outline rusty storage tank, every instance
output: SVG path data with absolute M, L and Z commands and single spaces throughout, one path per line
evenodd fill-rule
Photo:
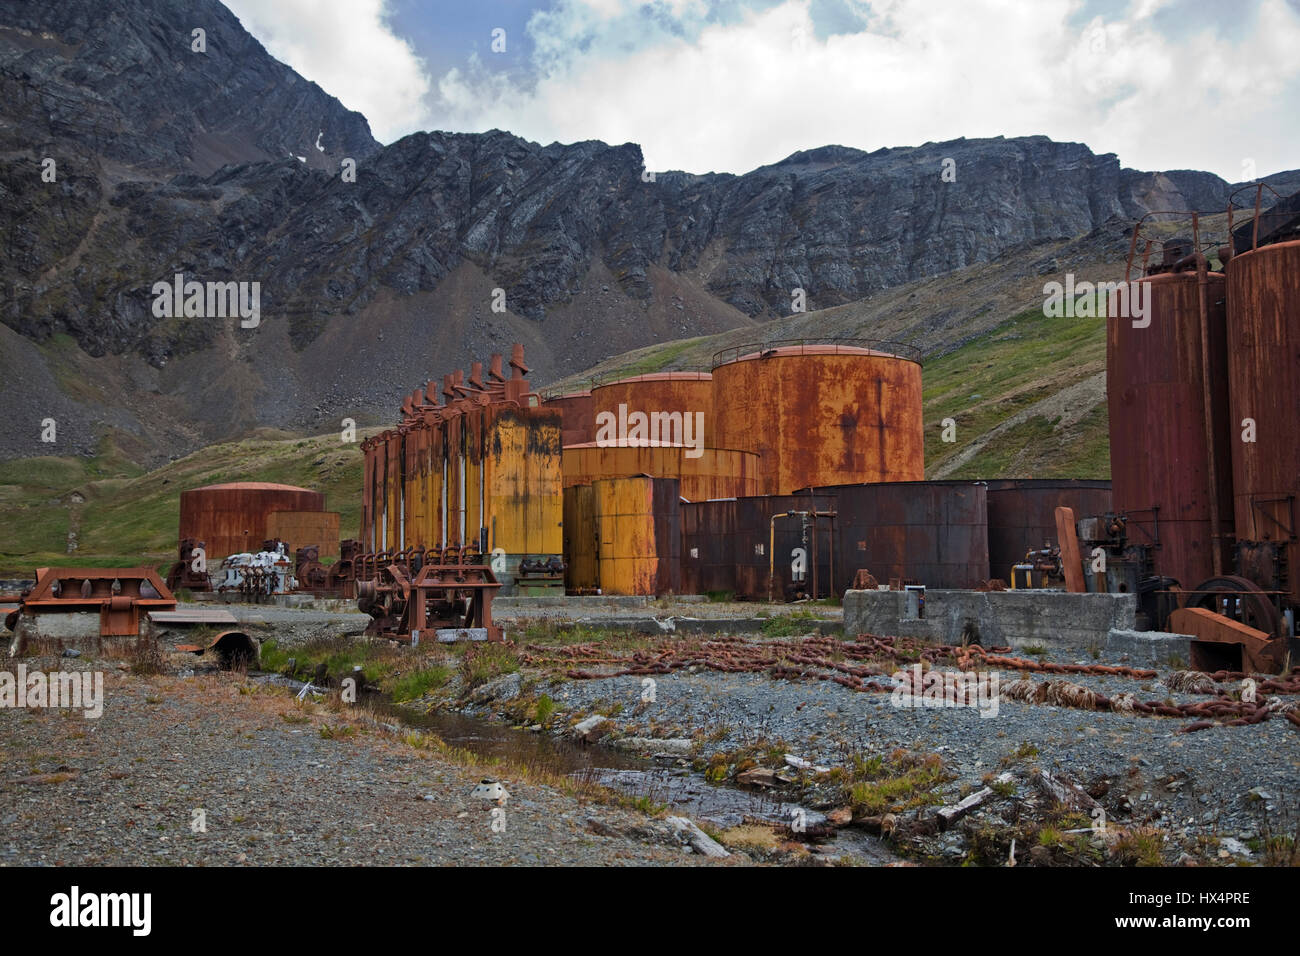
M 598 542 L 597 549 L 599 582 L 603 594 L 628 595 L 660 595 L 680 593 L 680 557 L 681 537 L 678 481 L 640 476 L 597 480 L 592 483 L 596 515 Z
M 1226 267 L 1228 304 L 1231 461 L 1235 528 L 1242 574 L 1266 590 L 1283 590 L 1292 602 L 1300 602 L 1300 554 L 1295 539 L 1300 530 L 1300 511 L 1296 499 L 1300 492 L 1300 241 L 1290 240 L 1264 246 L 1232 256 Z M 1243 440 L 1245 418 L 1254 421 L 1254 441 Z
M 736 500 L 711 500 L 699 502 L 684 502 L 681 506 L 682 543 L 681 550 L 682 586 L 684 594 L 734 594 L 736 590 L 736 566 L 733 545 L 737 505 Z
M 269 537 L 268 517 L 275 512 L 324 512 L 326 496 L 322 493 L 294 486 L 263 482 L 235 482 L 205 486 L 180 493 L 179 539 L 191 538 L 205 542 L 209 559 L 220 558 L 237 553 L 260 550 L 264 541 Z
M 691 444 L 693 440 L 712 445 L 714 394 L 711 372 L 673 371 L 627 377 L 597 385 L 592 389 L 593 413 L 593 440 L 603 440 L 606 445 L 613 439 L 628 436 L 631 416 L 639 412 L 646 416 L 647 438 L 666 444 Z
M 562 455 L 563 484 L 568 487 L 607 478 L 631 477 L 641 475 L 679 480 L 681 497 L 695 501 L 757 494 L 759 484 L 759 457 L 752 452 L 728 449 L 679 446 L 607 447 L 592 443 L 564 447 Z
M 1224 275 L 1212 272 L 1205 273 L 1206 342 L 1201 342 L 1201 284 L 1196 271 L 1165 271 L 1138 279 L 1148 309 L 1141 319 L 1119 317 L 1113 298 L 1107 322 L 1107 382 L 1113 510 L 1128 516 L 1128 542 L 1150 548 L 1151 563 L 1142 576 L 1157 575 L 1175 578 L 1183 588 L 1193 588 L 1216 573 L 1216 550 L 1221 568 L 1230 569 L 1224 541 L 1231 528 L 1231 450 L 1227 396 L 1228 360 Z M 1220 526 L 1218 541 L 1214 536 L 1216 519 Z M 1207 438 L 1207 410 L 1212 430 Z
M 562 417 L 562 445 L 583 444 L 594 440 L 594 418 L 592 393 L 588 391 L 578 391 L 547 398 L 544 403 L 545 407 L 559 409 Z
M 762 456 L 764 494 L 786 494 L 811 486 L 868 482 L 919 480 L 924 478 L 921 372 L 918 350 L 890 345 L 887 350 L 859 345 L 775 345 L 743 346 L 717 353 L 714 371 L 714 429 L 718 446 L 756 451 Z
M 837 549 L 835 575 L 837 594 L 847 590 L 859 569 L 869 570 L 882 586 L 896 578 L 934 588 L 957 589 L 973 588 L 989 580 L 987 487 L 983 482 L 947 481 L 895 482 L 817 488 L 815 492 L 835 495 Z
M 1103 480 L 1068 479 L 998 479 L 987 481 L 988 546 L 991 577 L 1010 582 L 1011 566 L 1022 561 L 1028 551 L 1059 546 L 1055 522 L 1055 509 L 1060 506 L 1071 507 L 1078 518 L 1106 514 L 1112 510 L 1111 482 Z

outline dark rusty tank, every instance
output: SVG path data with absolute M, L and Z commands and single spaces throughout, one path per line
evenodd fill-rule
M 1300 554 L 1297 550 L 1298 517 L 1297 498 L 1300 493 L 1300 241 L 1292 240 L 1263 246 L 1233 256 L 1226 267 L 1230 350 L 1226 353 L 1230 391 L 1233 510 L 1240 572 L 1265 590 L 1283 590 L 1290 601 L 1300 603 Z
M 1077 517 L 1103 515 L 1112 510 L 1111 482 L 1102 480 L 1068 479 L 994 479 L 987 481 L 988 546 L 991 577 L 1009 582 L 1012 565 L 1022 562 L 1029 550 L 1060 547 L 1055 522 L 1056 507 L 1071 507 Z
M 895 579 L 936 588 L 973 588 L 984 584 L 989 577 L 987 486 L 979 481 L 918 481 L 847 485 L 819 488 L 814 491 L 835 496 L 837 548 L 835 575 L 837 593 L 841 594 L 851 585 L 858 569 L 868 570 L 882 586 Z
M 1144 546 L 1151 560 L 1145 574 L 1174 578 L 1187 589 L 1231 566 L 1228 554 L 1232 517 L 1225 276 L 1189 267 L 1176 271 L 1177 265 L 1139 279 L 1148 308 L 1141 318 L 1119 315 L 1113 307 L 1107 322 L 1107 382 L 1113 510 L 1128 516 L 1129 543 Z

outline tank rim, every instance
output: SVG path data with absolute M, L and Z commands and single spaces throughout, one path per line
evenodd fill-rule
M 741 344 L 717 351 L 712 360 L 713 369 L 740 362 L 772 357 L 789 357 L 819 355 L 835 355 L 888 358 L 922 364 L 922 352 L 918 347 L 904 343 L 882 340 L 850 338 L 820 338 L 811 340 L 801 339 L 769 340 L 765 342 Z

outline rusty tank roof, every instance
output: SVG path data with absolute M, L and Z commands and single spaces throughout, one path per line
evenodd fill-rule
M 279 491 L 316 493 L 311 489 L 283 484 L 264 482 L 231 482 L 203 486 L 192 490 L 197 491 Z

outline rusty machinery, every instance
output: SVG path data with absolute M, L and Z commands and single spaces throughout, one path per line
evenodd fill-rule
M 346 539 L 340 543 L 340 558 L 332 564 L 322 564 L 319 559 L 321 549 L 316 544 L 296 548 L 294 563 L 295 592 L 307 592 L 319 597 L 355 598 L 354 562 L 360 551 L 360 542 L 355 539 Z
M 384 553 L 363 555 L 359 562 L 357 586 L 358 607 L 373 618 L 366 633 L 416 645 L 423 639 L 433 638 L 446 643 L 461 639 L 503 641 L 503 631 L 491 621 L 491 601 L 500 585 L 481 552 L 472 548 L 455 547 L 444 549 L 411 549 L 390 555 Z
M 1300 604 L 1300 578 L 1290 572 L 1300 540 L 1295 502 L 1300 493 L 1300 408 L 1298 404 L 1300 327 L 1300 195 L 1284 200 L 1262 182 L 1244 188 L 1254 192 L 1253 218 L 1240 228 L 1234 227 L 1235 194 L 1228 201 L 1229 244 L 1212 249 L 1202 241 L 1198 214 L 1191 213 L 1192 240 L 1146 237 L 1141 219 L 1133 231 L 1126 280 L 1132 273 L 1139 240 L 1145 238 L 1139 281 L 1152 284 L 1144 325 L 1108 321 L 1108 363 L 1114 512 L 1084 517 L 1076 526 L 1086 589 L 1139 594 L 1139 625 L 1192 634 L 1193 667 L 1275 671 L 1289 667 L 1295 647 L 1295 613 Z M 1269 210 L 1260 211 L 1265 188 L 1280 200 Z M 1155 244 L 1163 246 L 1160 263 L 1149 262 Z M 1217 255 L 1222 271 L 1211 271 L 1209 257 Z
M 1027 551 L 1021 560 L 1010 568 L 1009 588 L 1013 590 L 1057 587 L 1064 583 L 1064 572 L 1060 548 L 1046 543 L 1043 548 Z
M 774 589 L 777 579 L 775 567 L 776 545 L 776 522 L 781 519 L 795 518 L 800 520 L 800 546 L 792 552 L 791 568 L 792 594 L 783 595 L 784 600 L 800 600 L 819 597 L 818 569 L 820 553 L 818 545 L 818 526 L 823 518 L 828 524 L 830 570 L 828 588 L 830 596 L 834 596 L 834 561 L 835 511 L 799 510 L 789 510 L 770 515 L 768 551 L 769 561 L 768 586 L 768 602 L 774 601 Z
M 22 593 L 18 609 L 7 615 L 5 624 L 15 631 L 22 615 L 79 612 L 98 613 L 100 637 L 138 637 L 141 613 L 151 610 L 174 610 L 177 602 L 165 583 L 153 568 L 37 568 L 34 586 Z
M 192 538 L 185 538 L 180 541 L 178 551 L 178 560 L 167 573 L 166 584 L 174 592 L 183 588 L 193 590 L 207 591 L 211 587 L 206 568 L 206 542 Z M 195 566 L 196 550 L 205 555 L 204 561 L 198 564 L 205 570 L 196 570 Z
M 565 572 L 567 568 L 566 562 L 560 556 L 553 556 L 549 558 L 522 559 L 519 564 L 516 579 L 516 590 L 521 594 L 533 596 L 545 596 L 552 593 L 563 596 L 565 592 Z

